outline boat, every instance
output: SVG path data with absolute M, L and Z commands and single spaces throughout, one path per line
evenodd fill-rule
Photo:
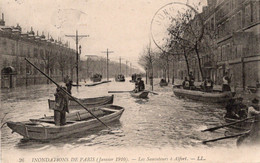
M 93 98 L 87 98 L 79 99 L 79 100 L 85 107 L 89 108 L 105 105 L 109 104 L 113 104 L 114 95 L 110 95 L 112 96 L 105 96 Z M 76 101 L 70 100 L 69 103 L 69 109 L 82 109 L 82 108 Z M 55 100 L 52 100 L 48 99 L 49 109 L 54 109 L 55 105 Z
M 173 90 L 174 94 L 179 97 L 183 97 L 194 100 L 199 101 L 209 102 L 214 103 L 225 103 L 230 100 L 233 96 L 232 92 L 224 92 L 215 90 L 211 92 L 205 92 L 198 90 L 190 90 L 184 89 L 180 87 L 174 87 Z
M 84 85 L 87 86 L 89 87 L 98 85 L 106 83 L 111 82 L 110 80 L 108 81 L 102 81 L 89 84 Z
M 90 80 L 94 82 L 100 82 L 102 79 L 102 75 L 98 74 L 94 74 L 91 78 L 90 76 Z
M 254 120 L 252 119 L 248 119 L 250 120 L 247 120 L 243 122 L 239 123 L 229 126 L 227 127 L 234 129 L 242 131 L 246 131 L 250 130 L 252 125 L 254 122 Z M 232 123 L 242 120 L 240 119 L 236 119 L 225 117 L 224 118 L 226 123 Z
M 125 78 L 124 75 L 120 74 L 115 77 L 115 81 L 120 82 L 125 82 Z
M 159 84 L 161 87 L 166 86 L 168 86 L 168 82 L 167 84 L 166 80 L 162 79 L 161 80 Z
M 31 119 L 27 121 L 19 122 L 15 122 L 11 121 L 7 122 L 7 125 L 12 131 L 17 133 L 24 137 L 24 139 L 42 140 L 42 141 L 46 140 L 50 140 L 68 136 L 74 134 L 87 131 L 93 128 L 104 125 L 93 117 L 86 111 L 80 111 L 76 112 L 67 114 L 67 124 L 63 126 L 55 126 L 54 119 L 53 117 L 46 117 L 38 119 Z M 113 105 L 107 105 L 99 108 L 93 112 L 103 123 L 107 124 L 116 120 L 119 120 L 121 116 L 124 111 L 124 108 L 119 106 Z
M 132 91 L 130 93 L 132 97 L 139 98 L 148 98 L 149 91 L 143 91 L 135 93 L 136 92 Z

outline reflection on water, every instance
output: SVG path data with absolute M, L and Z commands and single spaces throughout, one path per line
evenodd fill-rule
M 12 134 L 10 129 L 6 125 L 2 129 L 1 136 L 2 150 L 18 149 L 22 150 L 27 149 L 38 150 L 54 149 L 58 148 L 72 149 L 87 146 L 94 149 L 107 148 L 116 148 L 137 147 L 161 149 L 165 147 L 176 148 L 203 147 L 207 148 L 212 146 L 229 147 L 234 146 L 234 139 L 229 139 L 203 145 L 202 146 L 201 141 L 224 136 L 225 129 L 220 129 L 213 132 L 208 132 L 202 133 L 201 130 L 209 127 L 218 125 L 222 123 L 225 110 L 221 106 L 214 104 L 206 104 L 201 102 L 197 102 L 186 99 L 180 99 L 174 96 L 170 86 L 161 88 L 158 85 L 153 89 L 160 94 L 158 95 L 149 94 L 149 99 L 136 99 L 131 97 L 129 93 L 121 93 L 115 94 L 114 105 L 124 106 L 125 110 L 120 120 L 109 124 L 113 131 L 109 131 L 104 127 L 102 127 L 55 140 L 51 140 L 46 142 L 28 140 L 23 140 L 21 136 L 16 133 Z M 54 99 L 55 85 L 35 85 L 37 86 L 24 87 L 1 91 L 1 118 L 7 114 L 3 121 L 22 121 L 34 118 L 38 118 L 45 116 L 53 115 L 53 111 L 48 109 L 47 99 Z M 76 97 L 80 98 L 87 97 L 95 97 L 107 95 L 109 90 L 118 91 L 125 91 L 133 89 L 133 83 L 127 82 L 112 82 L 92 87 L 88 87 L 82 86 L 78 88 L 73 88 L 72 94 Z

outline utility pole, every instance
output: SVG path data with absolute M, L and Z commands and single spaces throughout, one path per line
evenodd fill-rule
M 120 75 L 121 73 L 121 57 L 119 58 L 120 62 Z
M 130 77 L 132 74 L 132 63 L 130 61 Z
M 71 37 L 76 39 L 76 78 L 77 76 L 76 82 L 78 86 L 79 84 L 79 80 L 78 82 L 79 78 L 78 80 L 79 66 L 79 62 L 80 58 L 78 50 L 79 49 L 78 45 L 79 39 L 83 38 L 84 37 L 89 37 L 89 35 L 78 35 L 78 30 L 76 30 L 76 35 L 64 35 L 67 37 Z
M 109 51 L 107 47 L 107 51 L 102 51 L 102 53 L 106 53 L 107 55 L 107 81 L 109 81 L 109 67 L 108 60 L 109 62 L 108 57 L 109 53 L 113 53 L 113 51 Z
M 127 77 L 127 65 L 128 61 L 126 61 L 126 73 L 125 77 Z

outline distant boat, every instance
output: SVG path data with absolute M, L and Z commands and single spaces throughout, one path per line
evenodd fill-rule
M 143 91 L 135 93 L 133 90 L 131 93 L 130 91 L 131 96 L 137 98 L 148 98 L 149 91 Z
M 38 119 L 31 119 L 27 121 L 19 122 L 13 122 L 11 121 L 7 122 L 7 126 L 14 132 L 18 133 L 26 139 L 41 140 L 48 140 L 55 139 L 86 131 L 90 129 L 98 127 L 104 125 L 95 118 L 91 116 L 88 112 L 84 110 L 85 111 L 80 111 L 72 113 L 67 114 L 67 124 L 63 126 L 55 126 L 53 115 L 52 117 L 46 117 Z M 113 105 L 109 105 L 107 106 L 103 106 L 94 111 L 93 110 L 93 114 L 99 118 L 103 123 L 107 124 L 113 121 L 119 120 L 121 116 L 124 111 L 124 108 L 119 106 Z
M 94 86 L 106 83 L 111 82 L 111 80 L 107 81 L 102 81 L 88 84 L 86 84 L 84 85 L 90 87 Z
M 161 87 L 166 86 L 168 86 L 168 82 L 167 84 L 166 80 L 162 79 L 161 80 L 159 84 Z
M 102 105 L 113 104 L 114 95 L 110 95 L 112 96 L 106 96 L 91 98 L 87 98 L 79 99 L 79 100 L 84 106 L 88 108 L 102 106 Z M 69 109 L 83 109 L 77 102 L 70 100 L 69 105 Z M 54 109 L 55 105 L 55 101 L 53 100 L 48 99 L 49 109 Z
M 120 74 L 119 74 L 115 77 L 115 81 L 120 82 L 125 82 L 125 79 L 124 75 Z
M 210 102 L 215 103 L 224 103 L 229 101 L 233 96 L 232 92 L 225 92 L 217 91 L 209 92 L 205 92 L 197 90 L 189 90 L 178 87 L 174 87 L 173 90 L 174 94 L 179 97 L 183 97 L 198 101 Z
M 100 82 L 102 79 L 102 75 L 100 74 L 94 74 L 90 79 L 91 81 L 96 82 Z

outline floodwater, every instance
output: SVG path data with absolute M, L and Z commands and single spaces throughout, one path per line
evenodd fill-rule
M 64 149 L 74 149 L 86 146 L 89 149 L 116 149 L 132 147 L 133 148 L 138 147 L 152 149 L 173 148 L 171 149 L 198 147 L 206 148 L 217 147 L 235 147 L 235 139 L 228 139 L 210 143 L 203 145 L 201 141 L 224 136 L 225 129 L 220 129 L 213 132 L 201 132 L 201 130 L 211 127 L 219 125 L 224 122 L 223 117 L 225 111 L 223 106 L 193 101 L 186 99 L 181 99 L 174 96 L 171 86 L 161 88 L 158 85 L 153 88 L 159 95 L 149 94 L 149 99 L 136 99 L 131 97 L 129 93 L 115 93 L 114 104 L 124 106 L 125 110 L 120 120 L 109 124 L 113 131 L 109 133 L 105 127 L 101 127 L 97 129 L 74 135 L 62 139 L 52 140 L 48 142 L 28 141 L 23 141 L 22 136 L 12 132 L 5 124 L 1 130 L 1 141 L 2 151 L 15 149 L 18 150 L 24 150 L 29 149 L 33 150 Z M 2 124 L 7 121 L 22 121 L 34 118 L 39 118 L 45 116 L 53 115 L 53 111 L 48 109 L 47 99 L 54 99 L 55 85 L 36 85 L 27 87 L 21 87 L 9 90 L 5 89 L 1 91 L 1 114 Z M 109 90 L 117 91 L 129 90 L 133 89 L 134 85 L 127 81 L 122 83 L 113 81 L 112 82 L 92 87 L 81 86 L 78 89 L 74 87 L 72 93 L 75 97 L 81 98 L 86 97 L 95 97 L 107 95 Z

